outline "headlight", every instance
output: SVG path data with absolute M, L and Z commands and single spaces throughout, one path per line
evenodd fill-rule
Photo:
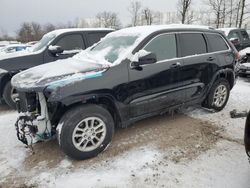
M 5 70 L 0 68 L 0 74 L 5 73 L 9 72 Z

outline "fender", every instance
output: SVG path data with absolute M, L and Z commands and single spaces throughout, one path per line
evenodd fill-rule
M 113 95 L 111 90 L 102 90 L 100 91 L 96 91 L 89 93 L 82 94 L 70 96 L 65 98 L 63 98 L 55 102 L 58 102 L 65 106 L 69 106 L 77 104 L 85 104 L 89 103 L 102 104 L 106 104 L 107 101 L 108 103 L 109 107 L 115 108 L 114 109 L 119 118 L 122 124 L 129 116 L 129 109 L 128 105 L 124 104 L 124 103 L 117 100 L 114 95 Z M 54 102 L 56 101 L 51 101 L 49 97 L 48 102 Z M 112 106 L 109 105 L 110 103 Z
M 225 79 L 229 78 L 232 80 L 228 80 L 231 87 L 231 90 L 235 84 L 235 73 L 232 69 L 228 68 L 226 68 L 224 69 L 218 70 L 214 75 L 211 80 L 209 84 L 208 85 L 208 91 L 210 90 L 214 82 L 219 78 L 225 78 Z M 228 77 L 229 76 L 231 77 Z

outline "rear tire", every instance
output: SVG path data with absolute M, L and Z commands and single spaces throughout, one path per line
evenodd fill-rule
M 8 81 L 3 90 L 3 98 L 6 104 L 13 109 L 16 109 L 16 102 L 15 104 L 14 98 L 15 98 L 13 94 L 14 94 L 15 90 L 13 88 L 11 84 L 11 81 Z
M 61 119 L 58 126 L 57 131 L 57 137 L 60 146 L 65 153 L 70 157 L 74 159 L 81 160 L 86 159 L 97 156 L 101 152 L 109 145 L 112 139 L 114 132 L 114 121 L 110 113 L 104 108 L 100 106 L 90 104 L 92 105 L 78 106 L 73 108 L 67 112 Z
M 216 111 L 221 111 L 226 105 L 228 101 L 230 93 L 230 86 L 229 81 L 223 78 L 219 78 L 221 79 L 216 80 L 212 86 L 206 99 L 203 103 L 203 106 L 210 109 L 214 109 Z

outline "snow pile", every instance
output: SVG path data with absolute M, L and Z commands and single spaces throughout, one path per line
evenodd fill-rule
M 195 188 L 206 187 L 213 188 L 232 187 L 230 188 L 239 187 L 249 187 L 249 181 L 250 167 L 247 160 L 246 156 L 244 152 L 244 148 L 235 143 L 224 141 L 220 141 L 215 148 L 199 156 L 196 160 L 186 163 L 182 163 L 176 164 L 172 163 L 168 163 L 168 165 L 165 169 L 161 167 L 159 168 L 165 170 L 165 174 L 158 179 L 158 185 L 167 185 L 167 187 L 190 187 Z
M 195 108 L 191 107 L 186 110 L 185 111 L 186 114 L 192 117 L 213 122 L 215 124 L 226 130 L 227 134 L 236 139 L 240 139 L 241 140 L 243 139 L 245 122 L 245 118 L 232 119 L 230 116 L 230 111 L 234 110 L 235 109 L 240 112 L 245 110 L 249 111 L 250 109 L 250 105 L 249 107 L 250 101 L 250 80 L 246 80 L 238 79 L 236 84 L 232 90 L 230 96 L 228 103 L 224 109 L 220 112 L 215 113 L 201 108 Z
M 0 125 L 0 130 L 1 134 L 0 139 L 0 173 L 0 184 L 2 180 L 3 182 L 5 176 L 6 178 L 8 174 L 14 171 L 22 171 L 22 163 L 24 160 L 26 156 L 26 151 L 27 151 L 22 143 L 17 139 L 16 132 L 14 125 L 17 118 L 17 113 L 13 112 L 12 113 L 4 114 L 0 114 L 0 120 L 1 118 Z
M 85 169 L 79 169 L 74 172 L 70 174 L 65 173 L 61 174 L 62 170 L 61 168 L 66 166 L 67 167 L 72 164 L 68 161 L 62 161 L 58 168 L 54 172 L 50 170 L 50 173 L 43 173 L 38 176 L 29 182 L 29 184 L 38 184 L 42 187 L 55 187 L 66 188 L 72 186 L 76 188 L 87 187 L 127 187 L 131 186 L 130 180 L 135 176 L 135 171 L 136 173 L 136 179 L 140 178 L 140 182 L 144 182 L 144 177 L 152 173 L 152 169 L 148 168 L 145 170 L 141 170 L 147 165 L 153 164 L 156 158 L 160 156 L 158 151 L 151 147 L 149 148 L 140 148 L 133 150 L 121 155 L 114 158 L 106 163 L 105 161 L 101 162 L 107 164 L 101 164 L 97 166 L 93 165 Z

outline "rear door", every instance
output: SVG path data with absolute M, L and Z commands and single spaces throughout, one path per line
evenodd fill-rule
M 235 56 L 233 52 L 232 54 L 232 50 L 230 46 L 226 40 L 223 36 L 217 33 L 207 33 L 206 36 L 208 40 L 209 48 L 209 53 L 213 53 L 216 57 L 216 65 L 213 66 L 213 74 L 219 69 L 222 67 L 220 66 L 229 66 L 227 67 L 233 68 L 232 65 L 233 67 L 235 60 Z M 219 65 L 220 67 L 218 67 Z
M 151 39 L 142 49 L 146 50 L 146 51 L 155 53 L 157 58 L 157 63 L 153 64 L 143 65 L 141 70 L 133 69 L 129 69 L 129 94 L 132 98 L 130 105 L 131 118 L 151 113 L 156 112 L 163 109 L 180 103 L 182 96 L 178 91 L 179 83 L 179 66 L 182 62 L 178 59 L 176 59 L 177 55 L 176 34 L 172 33 L 165 33 L 163 34 L 159 34 Z
M 187 102 L 195 100 L 201 98 L 201 97 L 205 91 L 205 87 L 211 79 L 213 75 L 213 69 L 216 69 L 216 57 L 214 53 L 208 54 L 208 46 L 205 37 L 203 33 L 193 32 L 178 33 L 178 43 L 180 47 L 180 52 L 183 59 L 183 65 L 180 70 L 180 87 L 185 94 L 182 102 Z
M 101 38 L 105 37 L 108 33 L 109 32 L 88 32 L 86 35 L 86 39 L 88 42 L 88 47 L 91 46 L 96 43 L 100 41 L 101 39 Z

